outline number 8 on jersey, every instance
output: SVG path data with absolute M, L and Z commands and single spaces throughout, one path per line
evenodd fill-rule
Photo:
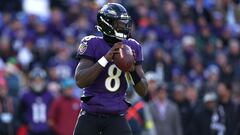
M 115 92 L 119 89 L 120 85 L 120 76 L 122 72 L 115 64 L 111 64 L 113 65 L 109 66 L 108 71 L 108 76 L 105 81 L 105 85 L 106 89 L 110 91 L 111 92 Z

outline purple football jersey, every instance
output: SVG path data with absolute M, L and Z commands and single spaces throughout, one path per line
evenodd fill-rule
M 35 93 L 29 90 L 30 91 L 28 91 L 22 95 L 20 100 L 22 108 L 21 109 L 23 114 L 24 120 L 31 128 L 31 131 L 36 133 L 41 132 L 45 132 L 49 131 L 49 129 L 47 121 L 47 116 L 49 108 L 53 100 L 53 97 L 51 93 L 47 91 L 44 92 L 40 94 Z
M 109 62 L 96 79 L 90 86 L 84 88 L 82 98 L 80 98 L 84 101 L 81 108 L 89 112 L 95 113 L 118 114 L 125 113 L 128 107 L 128 103 L 125 100 L 125 93 L 128 85 L 125 76 L 125 72 L 120 70 L 113 62 Z M 102 37 L 92 36 L 88 36 L 83 38 L 78 49 L 77 57 L 90 59 L 96 62 L 103 56 L 108 52 L 111 47 Z M 133 39 L 123 40 L 123 43 L 131 47 L 136 53 L 136 63 L 140 64 L 143 60 L 141 48 L 140 44 Z

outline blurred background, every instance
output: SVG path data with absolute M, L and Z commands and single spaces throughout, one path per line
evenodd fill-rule
M 142 44 L 144 59 L 143 65 L 148 83 L 148 94 L 144 99 L 140 99 L 130 88 L 127 95 L 133 105 L 129 109 L 126 117 L 132 128 L 134 135 L 240 135 L 240 50 L 239 46 L 240 36 L 240 0 L 126 0 L 0 0 L 0 135 L 71 135 L 80 109 L 80 103 L 81 89 L 77 88 L 73 79 L 75 67 L 78 62 L 75 58 L 77 49 L 81 39 L 88 35 L 101 35 L 95 27 L 96 23 L 96 14 L 103 4 L 110 2 L 117 2 L 123 4 L 127 9 L 133 21 L 133 37 Z

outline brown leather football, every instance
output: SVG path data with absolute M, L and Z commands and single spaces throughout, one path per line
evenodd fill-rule
M 120 49 L 120 53 L 119 54 L 115 54 L 114 57 L 114 62 L 118 68 L 122 70 L 123 71 L 127 72 L 129 71 L 133 68 L 134 64 L 134 56 L 131 48 L 127 45 L 123 45 L 123 48 Z

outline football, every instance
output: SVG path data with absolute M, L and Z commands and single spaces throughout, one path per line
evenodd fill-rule
M 122 47 L 119 51 L 121 52 L 119 54 L 115 54 L 114 57 L 114 62 L 118 68 L 122 70 L 123 71 L 127 72 L 131 70 L 133 68 L 134 64 L 134 57 L 131 47 L 130 47 L 127 45 L 123 45 L 123 49 Z

